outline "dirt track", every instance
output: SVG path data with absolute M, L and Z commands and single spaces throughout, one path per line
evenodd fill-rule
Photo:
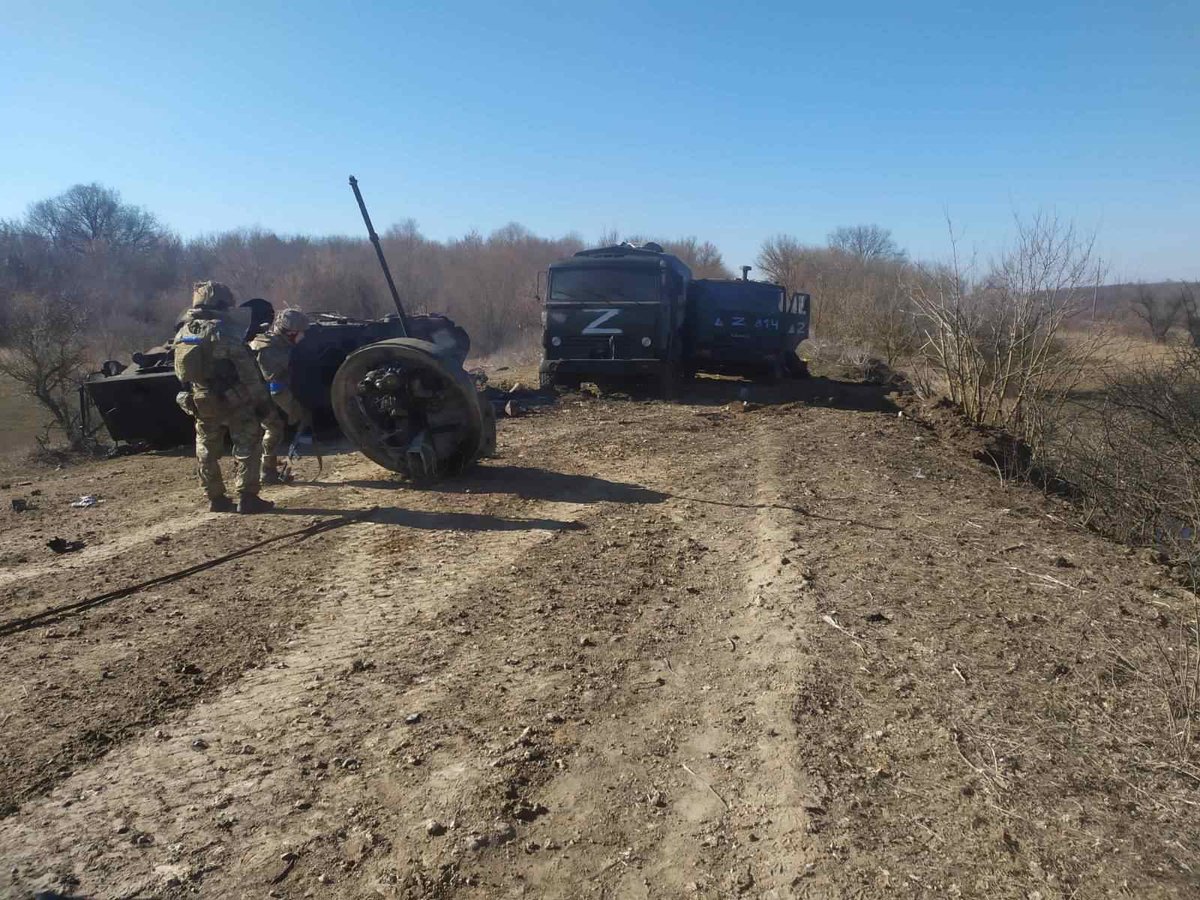
M 1157 638 L 1170 642 L 1190 602 L 1152 566 L 1068 524 L 1063 506 L 998 478 L 896 410 L 876 390 L 814 380 L 801 401 L 748 410 L 715 397 L 678 404 L 574 399 L 544 414 L 502 422 L 499 458 L 433 491 L 412 491 L 354 453 L 328 459 L 322 482 L 274 491 L 281 514 L 252 518 L 199 514 L 185 456 L 134 457 L 73 469 L 0 493 L 0 620 L 5 622 L 194 564 L 329 517 L 377 508 L 360 520 L 308 539 L 290 538 L 216 569 L 0 639 L 0 896 L 29 897 L 42 888 L 77 897 L 918 896 L 1011 897 L 1186 896 L 1200 889 L 1200 781 L 1184 756 L 1167 766 L 1152 752 L 1164 723 L 1146 682 Z M 86 550 L 54 559 L 43 545 L 53 536 L 86 540 Z M 12 514 L 7 499 L 36 489 L 38 509 Z M 87 511 L 66 504 L 82 492 L 106 499 Z

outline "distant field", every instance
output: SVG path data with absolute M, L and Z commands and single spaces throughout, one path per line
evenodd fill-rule
M 24 395 L 11 380 L 0 375 L 0 471 L 12 467 L 20 455 L 36 446 L 35 438 L 45 420 L 35 401 Z

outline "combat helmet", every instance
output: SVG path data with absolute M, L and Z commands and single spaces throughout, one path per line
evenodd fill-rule
M 303 311 L 293 308 L 285 308 L 275 315 L 271 328 L 275 333 L 294 332 L 304 332 L 308 328 L 310 323 L 308 317 Z
M 215 310 L 226 310 L 232 308 L 234 299 L 231 289 L 223 283 L 212 281 L 194 282 L 191 308 L 203 308 Z

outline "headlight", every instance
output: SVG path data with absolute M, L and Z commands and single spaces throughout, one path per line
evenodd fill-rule
M 562 341 L 560 337 L 556 336 L 551 338 L 551 345 L 555 347 L 561 346 Z
M 650 337 L 644 337 L 640 340 L 643 347 L 650 347 L 652 342 Z

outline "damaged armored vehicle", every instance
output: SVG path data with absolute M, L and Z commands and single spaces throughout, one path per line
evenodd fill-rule
M 465 331 L 443 315 L 406 315 L 354 177 L 349 179 L 380 262 L 397 311 L 381 319 L 365 320 L 326 313 L 310 314 L 311 325 L 292 353 L 292 389 L 297 399 L 311 412 L 313 432 L 326 436 L 339 431 L 357 450 L 384 467 L 419 480 L 455 473 L 495 449 L 495 415 L 491 405 L 480 397 L 473 380 L 462 368 L 471 344 Z M 133 353 L 131 367 L 111 360 L 87 379 L 80 392 L 85 415 L 98 414 L 114 442 L 143 443 L 159 449 L 188 444 L 194 439 L 194 422 L 174 402 L 180 385 L 173 368 L 173 349 L 169 343 L 145 353 Z M 241 305 L 247 340 L 270 320 L 273 312 L 268 302 L 257 298 Z

